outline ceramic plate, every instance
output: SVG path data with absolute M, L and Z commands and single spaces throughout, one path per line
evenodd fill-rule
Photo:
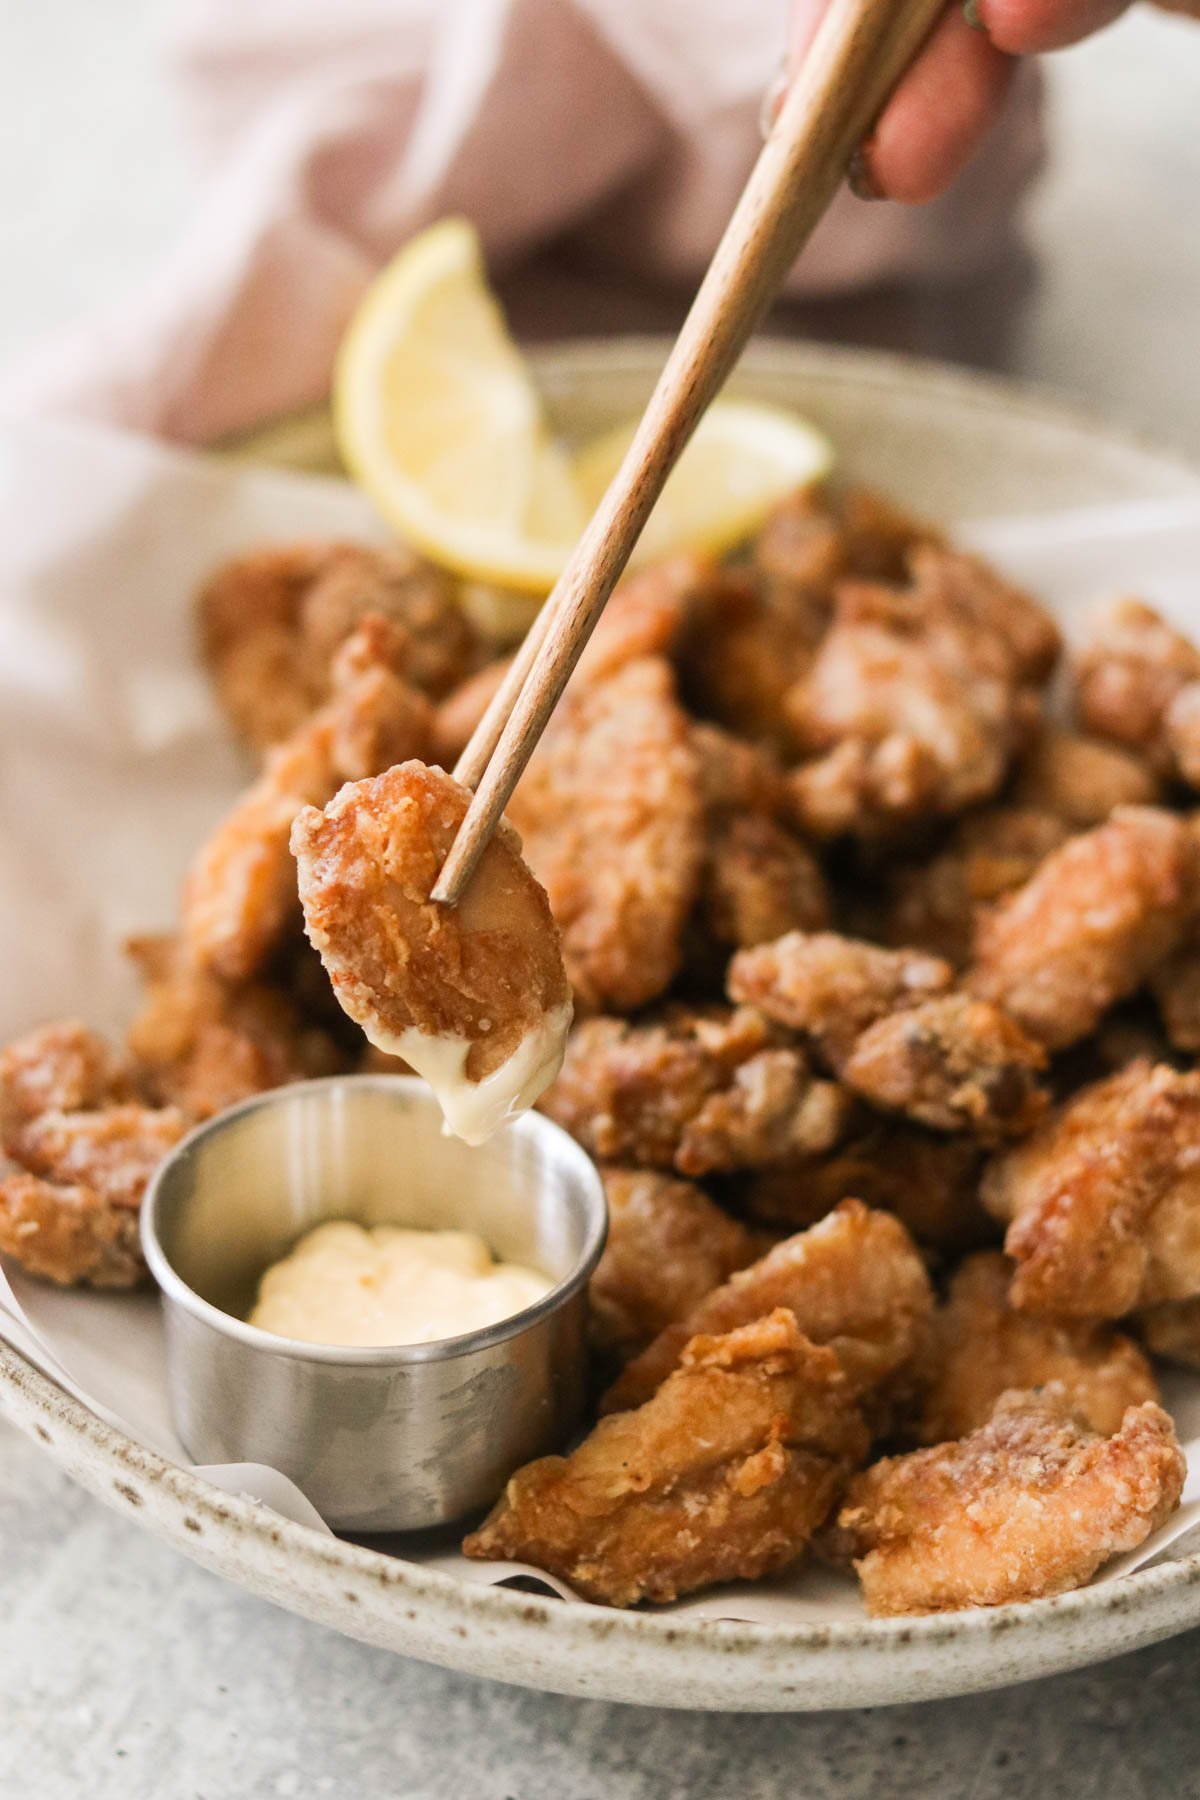
M 654 1705 L 729 1710 L 814 1710 L 934 1698 L 1001 1685 L 1098 1661 L 1200 1623 L 1200 1554 L 1163 1563 L 1125 1579 L 1045 1601 L 931 1619 L 770 1625 L 680 1619 L 668 1613 L 619 1613 L 461 1581 L 292 1524 L 260 1505 L 231 1497 L 130 1442 L 0 1343 L 0 1408 L 88 1489 L 200 1563 L 275 1603 L 367 1642 L 462 1670 L 552 1691 Z M 929 515 L 962 518 L 1175 498 L 1200 499 L 1200 469 L 1007 384 L 924 364 L 871 354 L 763 343 L 746 357 L 733 389 L 799 408 L 830 432 L 847 469 Z M 661 342 L 624 341 L 563 347 L 537 358 L 545 389 L 564 428 L 579 435 L 639 409 L 665 353 Z

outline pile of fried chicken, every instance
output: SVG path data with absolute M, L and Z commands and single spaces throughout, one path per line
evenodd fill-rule
M 0 1056 L 0 1127 L 14 1173 L 0 1179 L 0 1250 L 49 1280 L 123 1286 L 140 1279 L 136 1207 L 158 1160 L 189 1126 L 254 1092 L 315 1074 L 397 1065 L 364 1041 L 361 1023 L 465 1033 L 482 1077 L 570 980 L 577 1013 L 561 1074 L 540 1103 L 602 1166 L 612 1228 L 591 1292 L 599 1420 L 573 1451 L 519 1469 L 465 1551 L 551 1570 L 588 1599 L 620 1607 L 792 1569 L 809 1551 L 856 1570 L 870 1613 L 921 1613 L 1034 1598 L 1076 1587 L 1162 1524 L 1178 1504 L 1185 1468 L 1150 1357 L 1200 1368 L 1200 653 L 1141 601 L 1109 603 L 1070 658 L 1040 605 L 875 495 L 797 494 L 725 565 L 685 556 L 629 577 L 616 592 L 512 802 L 489 901 L 467 924 L 428 900 L 466 800 L 447 775 L 508 666 L 466 621 L 447 578 L 409 553 L 321 543 L 261 551 L 220 570 L 198 598 L 204 655 L 230 721 L 262 769 L 188 871 L 176 935 L 132 944 L 146 999 L 119 1051 L 76 1022 L 36 1030 Z

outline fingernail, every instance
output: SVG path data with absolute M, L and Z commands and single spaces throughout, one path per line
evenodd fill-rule
M 981 32 L 987 29 L 980 10 L 980 0 L 964 0 L 963 7 L 963 15 L 968 25 L 973 29 Z
M 780 61 L 777 71 L 765 90 L 760 104 L 759 117 L 760 133 L 764 139 L 768 136 L 777 116 L 788 86 L 788 71 L 785 59 Z
M 874 178 L 870 167 L 868 154 L 869 145 L 861 145 L 852 155 L 847 166 L 846 176 L 848 185 L 852 193 L 859 199 L 865 201 L 879 201 L 886 197 Z

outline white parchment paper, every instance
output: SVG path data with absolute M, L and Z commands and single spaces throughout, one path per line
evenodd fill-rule
M 380 540 L 380 524 L 362 497 L 342 482 L 216 464 L 98 426 L 0 421 L 0 1039 L 55 1017 L 77 1015 L 105 1030 L 121 1032 L 136 998 L 120 945 L 130 932 L 171 928 L 179 878 L 197 844 L 242 785 L 248 772 L 224 728 L 194 654 L 191 603 L 198 582 L 219 560 L 267 540 L 329 535 Z M 1158 502 L 1038 518 L 961 520 L 955 532 L 1052 605 L 1070 635 L 1096 599 L 1120 590 L 1143 594 L 1184 626 L 1200 627 L 1200 504 Z M 0 1335 L 103 1417 L 149 1448 L 186 1465 L 171 1423 L 158 1298 L 60 1292 L 9 1266 L 0 1268 Z M 818 1567 L 784 1581 L 732 1587 L 677 1604 L 680 1614 L 750 1620 L 825 1620 L 862 1616 L 854 1583 Z M 1177 1544 L 1200 1523 L 1200 1378 L 1170 1376 L 1166 1393 L 1193 1466 L 1180 1513 L 1137 1552 L 1112 1565 L 1099 1579 L 1116 1579 Z M 260 1464 L 203 1469 L 217 1486 L 248 1494 L 314 1530 L 328 1529 L 293 1482 Z M 416 1560 L 488 1583 L 522 1572 L 516 1564 L 471 1564 L 456 1553 L 422 1550 Z M 395 1538 L 395 1554 L 414 1556 L 411 1546 Z M 548 1588 L 572 1598 L 562 1585 L 539 1576 Z

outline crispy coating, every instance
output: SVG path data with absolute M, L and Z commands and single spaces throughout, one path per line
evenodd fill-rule
M 1017 806 L 1056 817 L 1067 826 L 1080 830 L 1103 823 L 1118 806 L 1155 804 L 1161 797 L 1161 783 L 1152 767 L 1143 757 L 1112 743 L 1047 724 L 1022 756 L 1010 798 Z
M 1200 1293 L 1200 1075 L 1140 1061 L 1079 1093 L 1049 1117 L 1030 1139 L 995 1158 L 984 1175 L 980 1197 L 994 1216 L 1009 1224 L 1005 1247 L 1017 1265 L 1011 1295 L 1020 1309 L 1076 1317 L 1119 1317 L 1139 1306 Z
M 825 1156 L 791 1166 L 752 1172 L 739 1183 L 739 1202 L 751 1217 L 771 1226 L 799 1229 L 825 1217 L 840 1201 L 855 1195 L 871 1207 L 894 1213 L 918 1243 L 931 1250 L 951 1255 L 996 1238 L 997 1229 L 978 1202 L 978 1183 L 984 1152 L 974 1139 L 930 1132 L 902 1121 L 879 1119 Z
M 832 899 L 821 865 L 813 854 L 793 834 L 765 813 L 750 812 L 730 816 L 718 813 L 711 815 L 700 889 L 700 925 L 709 941 L 733 950 L 772 941 L 794 929 L 817 932 L 831 923 Z
M 929 1381 L 915 1433 L 917 1443 L 931 1445 L 963 1437 L 987 1424 L 1001 1395 L 1010 1388 L 1035 1389 L 1054 1382 L 1062 1384 L 1074 1413 L 1093 1430 L 1107 1436 L 1119 1431 L 1126 1408 L 1161 1398 L 1148 1360 L 1131 1340 L 1098 1321 L 1054 1319 L 1016 1311 L 1008 1300 L 1013 1265 L 1000 1253 L 984 1253 L 965 1260 L 952 1278 L 945 1305 L 938 1313 L 927 1371 Z
M 231 982 L 245 981 L 260 972 L 299 915 L 295 870 L 288 846 L 292 821 L 304 805 L 326 805 L 342 780 L 374 775 L 395 761 L 423 754 L 430 736 L 432 713 L 429 700 L 398 673 L 408 658 L 407 642 L 384 617 L 369 614 L 335 654 L 332 698 L 267 757 L 263 773 L 220 824 L 195 858 L 184 883 L 180 929 L 196 964 Z
M 1116 1554 L 1138 1547 L 1178 1506 L 1185 1466 L 1169 1416 L 1151 1401 L 1128 1409 L 1116 1434 L 1098 1435 L 1074 1416 L 1069 1393 L 1057 1382 L 1036 1392 L 1010 1391 L 999 1400 L 989 1422 L 962 1440 L 879 1461 L 853 1480 L 823 1548 L 836 1560 L 853 1562 L 868 1612 L 874 1616 L 921 1614 L 1035 1599 L 1081 1586 Z
M 1092 1031 L 1108 1008 L 1140 987 L 1152 969 L 1181 944 L 1195 917 L 1200 883 L 1198 840 L 1185 822 L 1159 808 L 1119 808 L 1107 823 L 1072 839 L 1046 859 L 1026 884 L 981 917 L 977 926 L 974 961 L 966 979 L 975 993 L 1004 1007 L 1027 1031 L 1051 1049 L 1063 1049 Z
M 835 1071 L 845 1064 L 865 1029 L 898 1009 L 913 1006 L 950 988 L 954 974 L 945 961 L 911 949 L 894 950 L 829 932 L 807 934 L 795 930 L 780 939 L 741 951 L 729 964 L 728 993 L 735 1002 L 753 1005 L 781 1024 L 802 1032 Z
M 866 1433 L 835 1355 L 805 1340 L 790 1313 L 779 1311 L 723 1336 L 694 1338 L 677 1368 L 642 1408 L 601 1421 L 569 1457 L 546 1457 L 516 1472 L 485 1524 L 462 1545 L 468 1557 L 520 1559 L 565 1579 L 584 1598 L 616 1606 L 666 1600 L 722 1581 L 761 1578 L 798 1562 L 866 1448 Z
M 809 760 L 789 778 L 789 799 L 798 822 L 819 837 L 884 835 L 919 818 L 953 815 L 995 793 L 1039 716 L 1035 688 L 1057 655 L 1058 635 L 1041 608 L 970 559 L 929 545 L 913 551 L 911 587 L 905 590 L 859 581 L 843 583 L 837 590 L 834 620 L 805 675 L 788 691 L 783 704 L 793 744 Z
M 285 990 L 262 982 L 231 985 L 196 967 L 178 942 L 169 938 L 141 938 L 126 946 L 147 984 L 143 1004 L 128 1031 L 127 1044 L 142 1087 L 159 1104 L 175 1104 L 193 1119 L 205 1119 L 252 1095 L 292 1081 L 342 1072 L 349 1060 L 324 1027 L 306 1018 Z
M 609 1211 L 609 1229 L 605 1250 L 588 1286 L 593 1336 L 602 1348 L 625 1361 L 641 1350 L 667 1325 L 687 1316 L 705 1295 L 754 1259 L 758 1251 L 755 1236 L 693 1184 L 653 1170 L 607 1167 L 602 1171 Z
M 411 1028 L 430 1037 L 452 1037 L 469 1043 L 464 1074 L 477 1083 L 505 1063 L 550 1014 L 570 1004 L 557 931 L 544 893 L 522 860 L 515 835 L 505 827 L 493 837 L 460 904 L 452 908 L 431 903 L 429 894 L 468 808 L 470 795 L 447 775 L 411 760 L 375 778 L 345 786 L 323 812 L 310 808 L 298 815 L 291 833 L 308 933 L 324 962 L 343 1009 L 383 1048 Z
M 164 1157 L 187 1130 L 190 1122 L 177 1107 L 156 1108 L 136 1103 L 120 1103 L 89 1112 L 47 1112 L 28 1122 L 21 1134 L 16 1157 L 29 1173 L 60 1186 L 91 1189 L 103 1204 L 136 1211 L 149 1180 Z
M 0 1110 L 4 1150 L 21 1171 L 0 1179 L 0 1248 L 32 1273 L 65 1285 L 129 1286 L 142 1274 L 136 1217 L 146 1185 L 163 1157 L 187 1130 L 189 1121 L 175 1107 L 153 1108 L 137 1100 L 130 1066 L 102 1039 L 72 1021 L 28 1034 L 0 1054 Z
M 127 1064 L 105 1038 L 78 1021 L 68 1020 L 43 1026 L 10 1043 L 0 1053 L 0 1145 L 10 1156 L 17 1153 L 24 1128 L 43 1113 L 93 1110 L 110 1102 L 134 1099 L 134 1084 Z
M 689 1176 L 759 1166 L 829 1149 L 845 1129 L 847 1098 L 834 1084 L 814 1078 L 804 1054 L 751 1009 L 714 1007 L 695 1010 L 677 1006 L 637 1023 L 606 1017 L 583 1020 L 571 1033 L 560 1077 L 543 1097 L 542 1108 L 599 1159 L 674 1170 Z
M 879 930 L 888 944 L 918 948 L 944 957 L 959 969 L 970 960 L 976 925 L 982 908 L 1023 885 L 1048 855 L 1066 840 L 1071 830 L 1061 818 L 1049 813 L 999 802 L 962 818 L 944 847 L 935 854 L 893 865 L 886 877 L 887 903 Z
M 100 1288 L 127 1288 L 136 1284 L 146 1272 L 140 1249 L 137 1211 L 117 1205 L 91 1187 L 54 1185 L 29 1174 L 0 1175 L 0 1251 L 14 1259 L 29 1273 L 62 1286 L 84 1284 Z
M 678 647 L 681 690 L 690 711 L 753 741 L 786 748 L 791 737 L 784 704 L 791 689 L 807 669 L 828 622 L 830 604 L 827 595 L 802 583 L 758 579 L 750 569 L 715 568 L 703 592 L 694 597 Z
M 1143 755 L 1162 774 L 1173 774 L 1175 759 L 1165 722 L 1172 703 L 1184 687 L 1200 679 L 1200 650 L 1143 602 L 1128 597 L 1114 600 L 1098 614 L 1074 665 L 1075 702 L 1085 728 Z
M 933 1311 L 933 1293 L 921 1257 L 901 1222 L 852 1198 L 808 1230 L 780 1242 L 761 1258 L 706 1295 L 685 1318 L 667 1326 L 646 1349 L 627 1366 L 603 1399 L 604 1412 L 640 1406 L 678 1365 L 691 1337 L 731 1331 L 781 1306 L 791 1312 L 805 1337 L 836 1352 L 854 1399 L 868 1402 L 876 1423 L 906 1385 L 925 1349 Z
M 629 1011 L 661 995 L 680 968 L 684 928 L 697 894 L 704 844 L 704 820 L 697 761 L 686 716 L 676 700 L 670 667 L 658 658 L 643 658 L 627 664 L 608 677 L 569 689 L 554 713 L 510 804 L 508 816 L 521 838 L 529 865 L 546 889 L 562 935 L 567 971 L 579 1001 L 588 1008 Z
M 382 551 L 341 543 L 301 543 L 253 552 L 222 567 L 208 581 L 197 600 L 203 650 L 220 697 L 235 731 L 260 750 L 287 738 L 330 696 L 332 663 L 338 648 L 368 613 L 379 614 L 404 630 L 410 646 L 410 676 L 416 685 L 438 698 L 464 678 L 478 659 L 477 637 L 456 605 L 448 580 L 412 553 L 398 546 Z
M 1047 1065 L 1046 1053 L 997 1006 L 958 993 L 938 996 L 880 1019 L 864 1031 L 838 1072 L 845 1085 L 881 1110 L 903 1113 L 918 1123 L 942 1131 L 971 1131 L 987 1143 L 1028 1133 L 1046 1108 L 1046 1097 L 1036 1078 Z

